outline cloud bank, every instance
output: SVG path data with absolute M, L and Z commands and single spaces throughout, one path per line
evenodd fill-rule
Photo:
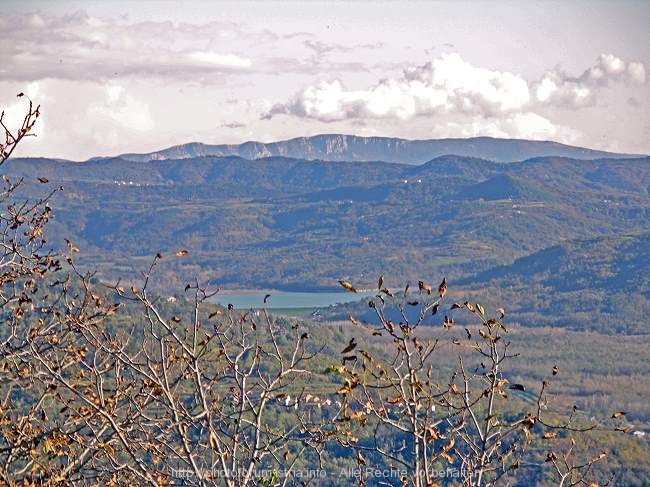
M 282 114 L 328 122 L 359 118 L 395 118 L 404 120 L 419 116 L 427 116 L 448 113 L 458 113 L 489 118 L 504 116 L 524 120 L 541 119 L 533 116 L 535 110 L 550 105 L 562 108 L 577 108 L 593 104 L 599 90 L 611 83 L 627 83 L 640 85 L 646 82 L 645 66 L 639 62 L 626 62 L 612 54 L 602 54 L 594 64 L 577 77 L 571 77 L 559 70 L 549 70 L 540 80 L 530 81 L 517 74 L 473 66 L 456 53 L 449 53 L 423 65 L 406 69 L 399 78 L 381 80 L 376 85 L 357 90 L 347 89 L 340 80 L 326 81 L 305 88 L 287 102 L 277 104 L 263 116 L 266 120 Z
M 245 72 L 253 66 L 253 61 L 243 53 L 232 51 L 233 39 L 244 39 L 248 36 L 257 43 L 265 40 L 265 32 L 247 33 L 239 25 L 223 22 L 212 22 L 201 25 L 167 22 L 147 22 L 131 23 L 121 20 L 95 18 L 80 10 L 73 14 L 58 16 L 40 14 L 0 16 L 0 28 L 6 41 L 1 52 L 0 75 L 4 80 L 29 81 L 49 78 L 73 80 L 103 81 L 121 76 L 186 79 L 233 72 Z M 239 49 L 245 46 L 238 42 Z

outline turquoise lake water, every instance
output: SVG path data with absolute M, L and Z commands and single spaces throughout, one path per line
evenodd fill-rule
M 358 301 L 376 294 L 373 292 L 362 292 L 358 293 L 340 292 L 272 292 L 251 293 L 238 293 L 218 294 L 210 300 L 225 306 L 230 303 L 237 309 L 251 309 L 261 308 L 265 306 L 270 309 L 323 308 L 331 305 Z M 266 294 L 271 294 L 265 305 L 263 301 Z

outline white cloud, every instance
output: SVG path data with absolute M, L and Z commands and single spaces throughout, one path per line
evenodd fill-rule
M 106 100 L 100 103 L 96 103 L 89 106 L 87 112 L 88 118 L 91 123 L 97 121 L 107 120 L 123 127 L 140 132 L 146 132 L 152 130 L 155 125 L 148 105 L 141 101 L 126 93 L 124 87 L 119 85 L 108 85 L 105 89 Z
M 42 92 L 39 82 L 31 82 L 22 91 L 26 96 L 18 98 L 16 92 L 9 98 L 10 102 L 1 105 L 0 109 L 3 113 L 3 122 L 8 129 L 14 132 L 22 125 L 24 118 L 29 106 L 29 98 L 33 101 L 35 106 L 41 103 L 46 98 Z M 43 138 L 44 129 L 43 118 L 38 119 L 39 137 Z
M 542 105 L 555 105 L 555 106 L 576 108 L 588 106 L 594 103 L 595 99 L 595 91 L 592 83 L 586 83 L 574 78 L 569 78 L 556 71 L 548 71 L 539 82 L 534 83 L 533 91 L 535 94 L 537 102 Z
M 440 136 L 456 137 L 460 136 L 467 137 L 486 136 L 504 138 L 515 138 L 533 140 L 554 140 L 569 144 L 575 143 L 582 136 L 581 132 L 565 126 L 556 124 L 547 118 L 532 112 L 510 114 L 500 118 L 488 118 L 476 116 L 462 123 L 449 123 L 440 130 Z
M 446 125 L 437 123 L 437 136 L 486 136 L 552 140 L 573 144 L 582 137 L 581 132 L 555 122 L 549 116 L 555 107 L 573 110 L 594 105 L 600 91 L 612 83 L 639 85 L 645 83 L 645 66 L 639 62 L 628 62 L 609 54 L 602 54 L 594 64 L 577 77 L 571 77 L 556 69 L 547 71 L 541 79 L 532 81 L 514 73 L 477 67 L 464 60 L 459 54 L 442 54 L 431 62 L 404 70 L 400 77 L 384 79 L 364 89 L 347 89 L 341 80 L 325 81 L 306 87 L 287 102 L 274 105 L 262 118 L 267 119 L 283 114 L 325 122 L 358 122 L 375 119 L 415 120 L 419 117 L 448 118 Z
M 106 88 L 106 93 L 108 100 L 108 104 L 113 104 L 119 101 L 122 96 L 124 92 L 124 87 L 119 85 L 108 85 Z
M 211 65 L 224 66 L 243 68 L 248 68 L 252 66 L 252 62 L 250 59 L 238 56 L 234 54 L 222 54 L 211 51 L 193 51 L 188 54 L 188 58 L 199 63 Z
M 363 90 L 346 90 L 340 80 L 326 81 L 306 88 L 288 103 L 277 105 L 267 114 L 266 118 L 283 113 L 329 121 L 366 117 L 375 118 L 394 117 L 402 119 L 442 112 L 458 111 L 470 114 L 482 114 L 487 116 L 520 110 L 530 102 L 529 86 L 525 79 L 512 73 L 475 67 L 465 61 L 457 54 L 442 54 L 440 58 L 421 66 L 407 69 L 399 79 L 384 79 L 376 85 Z
M 506 111 L 520 108 L 528 103 L 530 96 L 527 82 L 522 77 L 509 72 L 503 72 L 474 66 L 464 60 L 456 53 L 442 54 L 438 59 L 419 67 L 407 69 L 404 74 L 404 78 L 409 81 L 420 82 L 429 88 L 443 92 L 461 109 L 472 109 L 476 107 L 481 107 L 485 110 L 495 109 L 501 111 Z
M 611 54 L 601 54 L 593 66 L 587 69 L 579 77 L 572 77 L 559 70 L 548 71 L 539 81 L 533 84 L 537 102 L 544 104 L 550 104 L 562 107 L 578 108 L 594 104 L 596 100 L 597 91 L 611 83 L 619 83 L 635 85 L 642 85 L 646 82 L 645 67 L 641 62 L 627 62 L 620 58 Z
M 630 62 L 627 67 L 627 71 L 630 78 L 632 80 L 637 84 L 641 85 L 645 83 L 646 79 L 646 73 L 644 64 L 640 62 Z
M 73 14 L 58 16 L 39 14 L 0 16 L 4 39 L 12 39 L 3 47 L 0 75 L 5 80 L 27 81 L 49 78 L 75 80 L 102 81 L 120 76 L 132 76 L 194 80 L 198 78 L 209 80 L 216 79 L 212 74 L 236 73 L 253 66 L 252 60 L 233 51 L 233 44 L 244 50 L 249 43 L 268 37 L 266 33 L 250 33 L 229 22 L 210 22 L 199 25 L 168 22 L 145 22 L 133 23 L 125 20 L 99 19 L 80 11 Z

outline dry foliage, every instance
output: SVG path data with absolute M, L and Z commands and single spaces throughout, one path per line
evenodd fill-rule
M 383 285 L 383 275 L 378 281 L 378 295 L 368 303 L 375 311 L 378 324 L 374 326 L 351 318 L 352 322 L 374 336 L 386 336 L 392 342 L 389 359 L 358 349 L 352 356 L 352 342 L 343 352 L 343 362 L 336 370 L 344 380 L 343 387 L 337 392 L 345 398 L 344 415 L 350 422 L 372 430 L 370 442 L 346 441 L 345 445 L 356 451 L 358 464 L 366 466 L 368 454 L 382 457 L 386 463 L 402 474 L 403 485 L 422 486 L 437 485 L 439 472 L 451 467 L 463 486 L 507 485 L 527 462 L 527 449 L 534 439 L 543 441 L 547 452 L 546 461 L 562 486 L 587 485 L 593 465 L 604 458 L 604 452 L 582 462 L 574 459 L 575 434 L 595 429 L 595 425 L 576 420 L 575 409 L 564 419 L 549 415 L 546 393 L 549 382 L 545 380 L 531 408 L 508 407 L 508 397 L 527 391 L 522 384 L 510 383 L 507 378 L 507 362 L 518 355 L 511 352 L 504 321 L 505 309 L 499 308 L 491 317 L 480 303 L 452 303 L 447 315 L 441 311 L 448 284 L 444 278 L 437 289 L 420 280 L 416 293 L 409 293 L 408 286 L 398 297 Z M 440 316 L 441 327 L 447 331 L 440 338 L 421 340 L 417 333 L 426 315 Z M 458 349 L 458 361 L 444 381 L 435 352 L 446 345 Z M 470 329 L 460 327 L 462 339 L 451 335 L 451 329 L 457 329 L 452 310 L 468 313 L 478 324 Z M 391 321 L 386 312 L 398 308 L 400 318 L 398 322 Z M 386 438 L 401 438 L 401 443 L 389 442 Z M 557 375 L 559 369 L 553 368 L 548 375 Z

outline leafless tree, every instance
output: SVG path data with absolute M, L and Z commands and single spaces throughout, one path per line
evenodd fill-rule
M 345 399 L 345 412 L 351 428 L 370 429 L 369 441 L 348 442 L 347 446 L 356 451 L 358 463 L 362 466 L 369 464 L 368 456 L 382 458 L 401 478 L 401 483 L 418 487 L 436 485 L 444 475 L 464 486 L 508 485 L 511 479 L 523 465 L 539 467 L 551 465 L 560 485 L 587 485 L 592 466 L 605 456 L 601 453 L 581 464 L 573 462 L 574 438 L 568 446 L 555 441 L 559 433 L 571 435 L 593 429 L 595 425 L 576 420 L 575 409 L 564 421 L 556 414 L 546 417 L 548 408 L 545 393 L 549 383 L 545 381 L 531 410 L 525 409 L 525 402 L 511 398 L 526 391 L 524 385 L 510 383 L 507 377 L 507 362 L 516 357 L 507 338 L 508 330 L 503 321 L 505 310 L 499 309 L 490 317 L 480 303 L 455 303 L 442 312 L 448 283 L 444 279 L 436 289 L 421 280 L 415 293 L 407 288 L 397 296 L 383 286 L 383 275 L 379 281 L 377 296 L 368 303 L 377 315 L 373 325 L 352 318 L 352 323 L 365 329 L 374 336 L 382 335 L 389 338 L 384 352 L 344 350 L 354 355 L 344 356 L 343 363 L 337 370 L 344 382 L 339 392 Z M 437 337 L 421 338 L 422 323 L 431 315 L 439 317 L 444 332 Z M 437 352 L 445 346 L 458 349 L 456 366 L 438 361 Z M 537 463 L 528 459 L 528 446 L 534 442 L 549 450 L 545 459 Z M 477 322 L 476 326 L 458 327 L 453 317 L 453 309 L 466 312 Z M 387 310 L 398 310 L 399 321 L 389 318 Z M 352 283 L 342 282 L 343 287 L 354 292 Z M 397 442 L 389 442 L 386 438 L 398 438 Z M 460 337 L 452 331 L 461 329 Z
M 41 284 L 57 297 L 44 308 L 41 295 L 38 306 L 13 315 L 13 333 L 4 339 L 3 424 L 5 444 L 0 447 L 0 478 L 15 486 L 31 482 L 66 485 L 99 483 L 164 485 L 180 481 L 194 485 L 246 486 L 268 481 L 270 485 L 293 485 L 292 469 L 310 450 L 317 461 L 325 443 L 320 417 L 297 405 L 304 401 L 301 392 L 290 398 L 311 373 L 307 366 L 318 350 L 308 350 L 309 335 L 298 326 L 287 330 L 277 326 L 268 314 L 238 313 L 231 309 L 221 310 L 206 302 L 211 294 L 197 285 L 188 287 L 195 299 L 185 313 L 171 315 L 159 298 L 150 297 L 148 287 L 158 256 L 145 276 L 143 288 L 100 290 L 90 284 L 92 275 L 79 273 L 71 256 L 64 267 L 70 272 L 53 283 L 47 274 Z M 109 317 L 121 326 L 107 326 Z M 278 423 L 280 414 L 289 419 Z
M 284 330 L 266 314 L 238 313 L 231 309 L 222 311 L 207 301 L 211 294 L 197 284 L 185 288 L 194 298 L 184 303 L 183 313 L 171 315 L 166 301 L 150 294 L 152 275 L 162 256 L 156 256 L 139 289 L 103 286 L 77 268 L 73 257 L 80 250 L 69 241 L 67 254 L 46 251 L 45 227 L 52 213 L 48 202 L 55 190 L 36 202 L 20 199 L 19 190 L 24 181 L 11 182 L 6 176 L 0 219 L 2 238 L 0 305 L 2 313 L 0 372 L 0 483 L 11 485 L 132 485 L 137 482 L 155 486 L 176 483 L 239 486 L 261 483 L 292 485 L 292 466 L 304 460 L 306 450 L 313 451 L 317 462 L 325 442 L 318 413 L 296 406 L 304 400 L 298 388 L 312 373 L 307 366 L 318 350 L 309 346 L 309 333 L 297 326 Z M 22 138 L 29 135 L 40 112 L 29 102 L 23 123 L 16 132 L 2 122 L 6 142 L 2 147 L 2 163 L 8 158 Z M 187 252 L 181 251 L 171 258 L 181 258 Z M 281 425 L 277 420 L 282 414 L 286 419 Z
M 0 166 L 9 158 L 20 141 L 27 136 L 36 136 L 32 131 L 40 115 L 40 106 L 34 107 L 32 100 L 28 99 L 28 106 L 21 123 L 16 128 L 9 126 L 5 119 L 5 110 L 0 110 L 0 127 L 4 133 L 0 138 Z M 27 98 L 22 92 L 17 95 L 18 98 Z

